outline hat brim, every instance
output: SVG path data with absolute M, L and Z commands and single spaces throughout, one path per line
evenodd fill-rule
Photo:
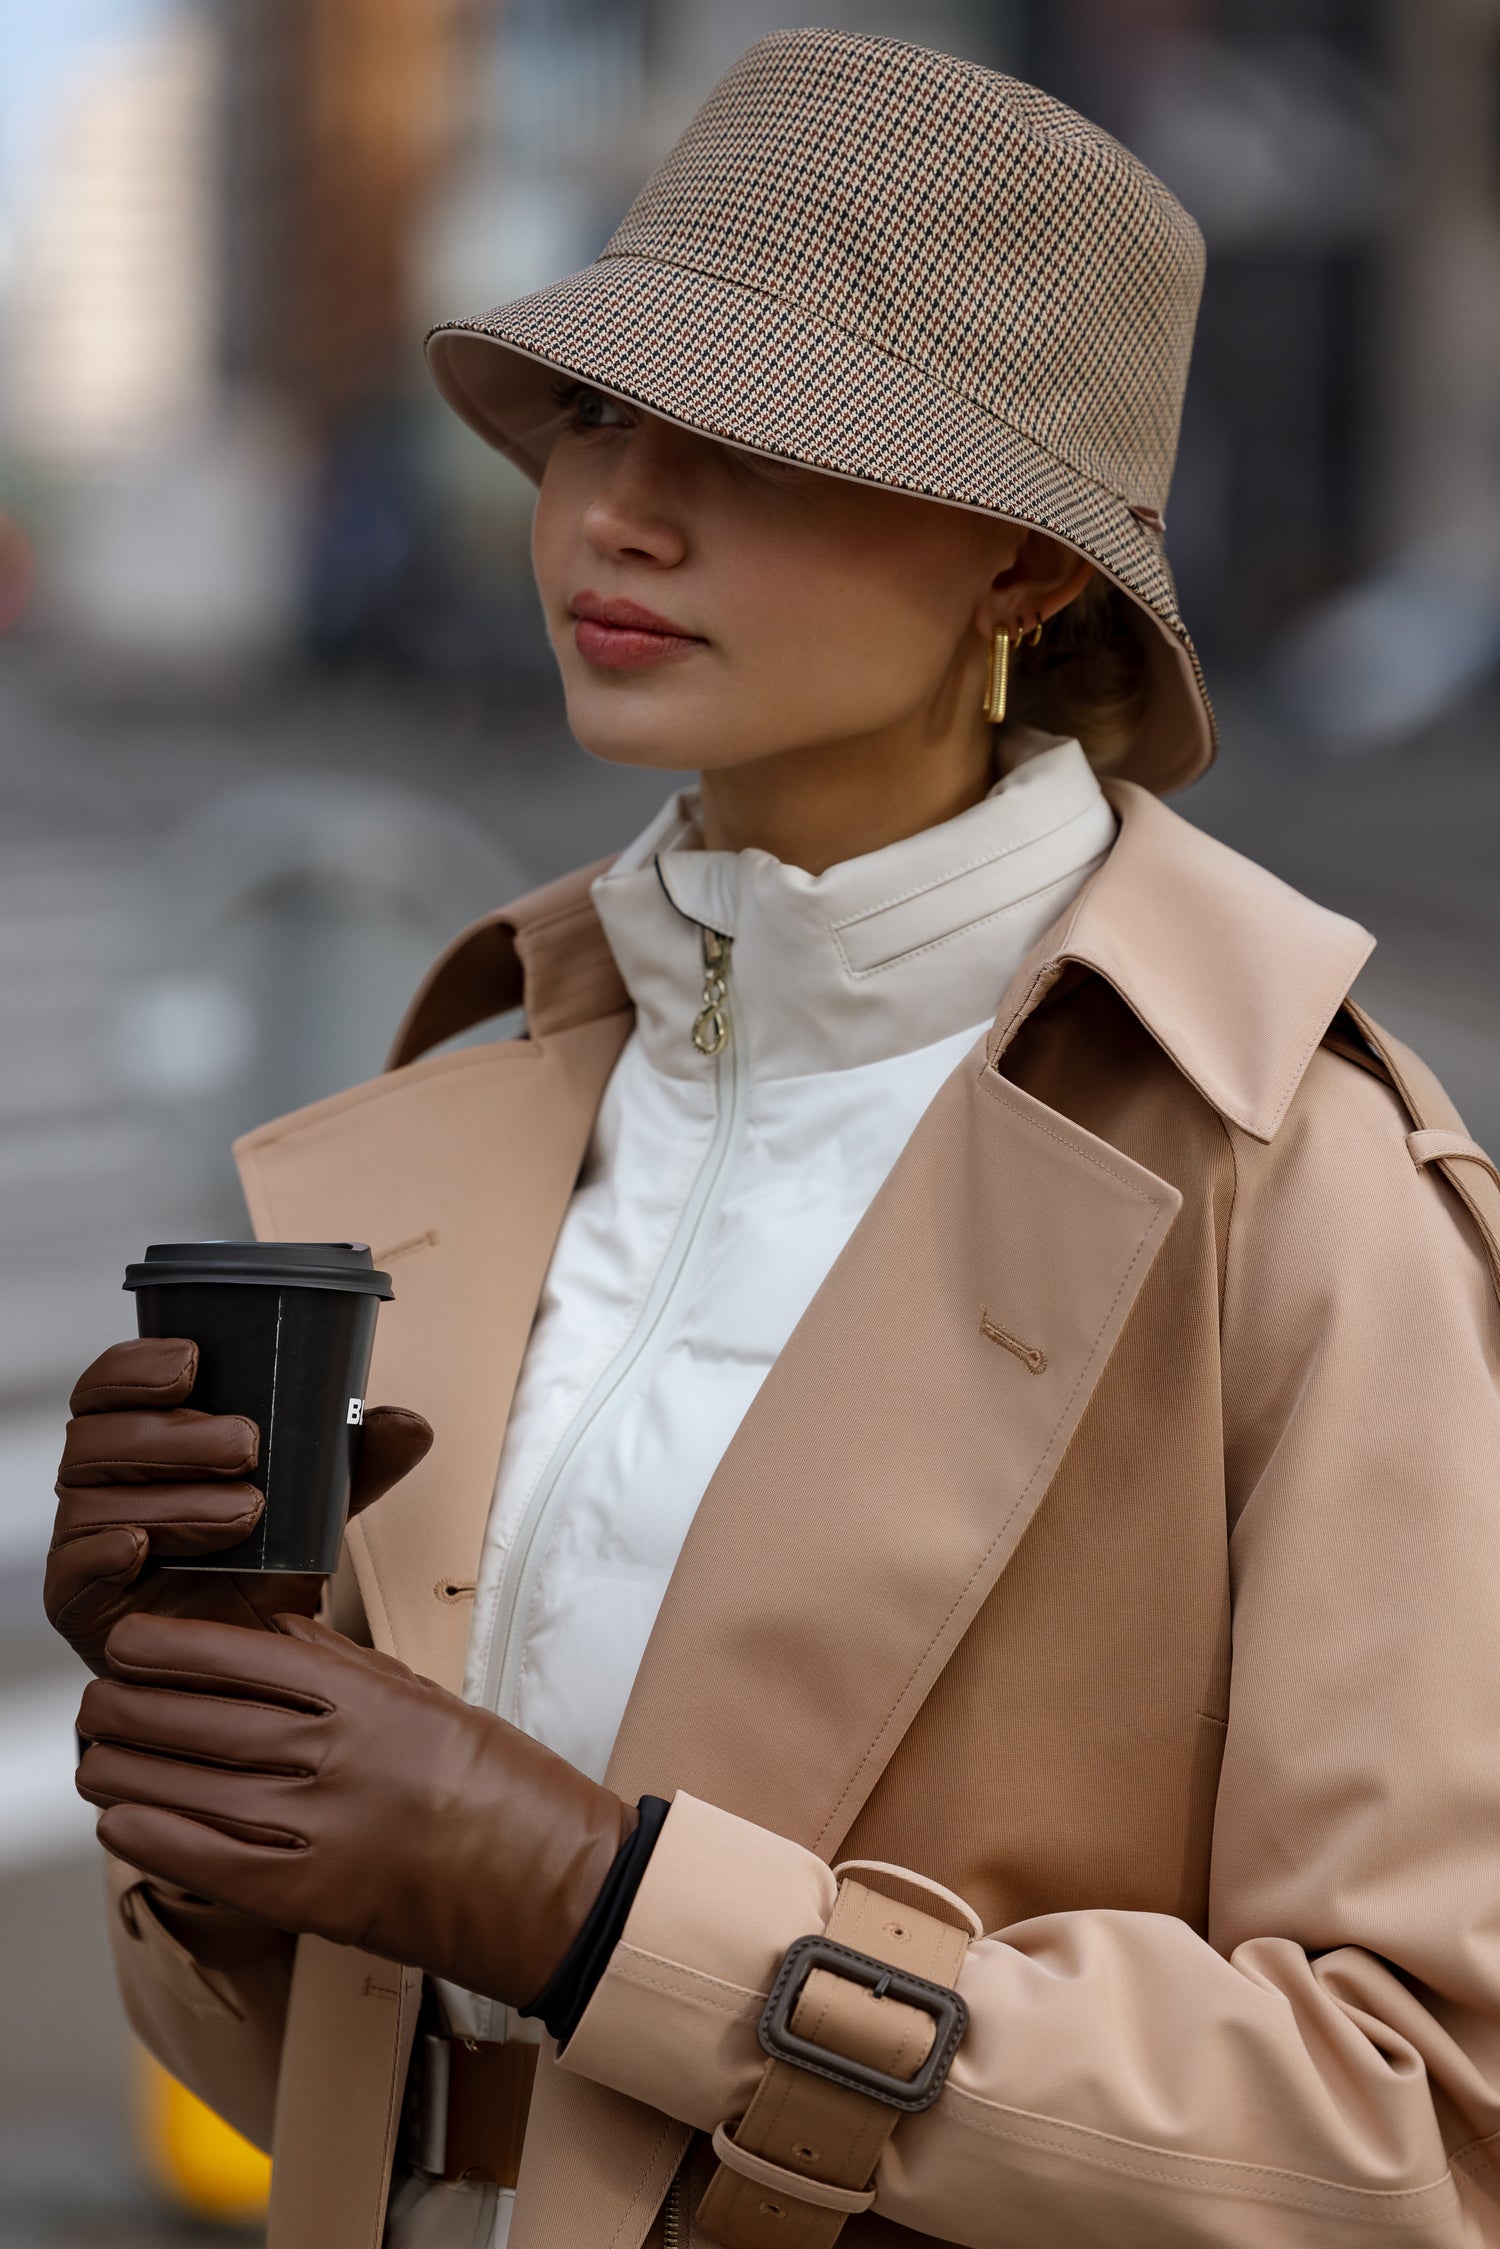
M 442 396 L 471 427 L 537 480 L 564 418 L 552 388 L 557 374 L 580 378 L 708 436 L 816 470 L 1005 518 L 1051 533 L 1086 558 L 1135 601 L 1158 629 L 1146 638 L 1152 659 L 1148 708 L 1135 744 L 1115 770 L 1162 795 L 1185 786 L 1206 771 L 1217 750 L 1217 730 L 1199 659 L 1183 623 L 1160 533 L 1135 516 L 1127 502 L 936 379 L 792 304 L 693 270 L 611 255 L 558 283 L 473 318 L 440 325 L 427 338 L 428 363 Z

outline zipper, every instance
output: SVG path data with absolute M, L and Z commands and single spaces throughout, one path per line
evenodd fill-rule
M 692 1044 L 699 1053 L 714 1059 L 723 1051 L 729 1036 L 727 1007 L 729 966 L 733 939 L 703 926 L 702 938 L 705 978 L 700 1010 L 692 1030 Z
M 681 2222 L 681 2207 L 682 2195 L 681 2176 L 680 2172 L 672 2179 L 663 2208 L 662 2249 L 682 2249 Z
M 519 1525 L 499 1592 L 484 1669 L 482 1707 L 508 1716 L 518 1684 L 524 1646 L 523 1626 L 570 1470 L 586 1446 L 622 1408 L 654 1345 L 664 1339 L 669 1316 L 695 1280 L 720 1192 L 742 1133 L 748 1081 L 742 1039 L 735 1039 L 729 993 L 731 938 L 701 925 L 704 970 L 703 1000 L 690 1034 L 696 1050 L 714 1063 L 716 1114 L 712 1139 L 635 1329 L 597 1379 L 560 1438 Z M 491 2037 L 505 2015 L 498 2002 L 488 2002 Z

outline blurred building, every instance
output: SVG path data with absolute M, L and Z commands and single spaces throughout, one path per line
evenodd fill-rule
M 1387 9 L 1375 0 L 1156 0 L 1125 10 L 1101 0 L 1049 0 L 1030 9 L 1025 58 L 1035 76 L 1113 129 L 1169 182 L 1204 227 L 1211 260 L 1168 540 L 1180 575 L 1190 587 L 1196 627 L 1215 652 L 1251 662 L 1280 621 L 1361 567 L 1374 529 L 1366 518 L 1367 472 L 1379 440 L 1379 311 L 1382 249 L 1392 190 Z
M 1391 131 L 1398 164 L 1387 233 L 1387 286 L 1380 318 L 1382 456 L 1373 505 L 1378 535 L 1394 545 L 1472 536 L 1492 545 L 1500 510 L 1500 136 L 1500 0 L 1427 0 L 1391 10 L 1389 55 Z
M 272 390 L 315 429 L 326 429 L 383 395 L 412 385 L 412 247 L 423 210 L 466 132 L 474 52 L 488 13 L 473 0 L 226 0 L 218 15 L 225 70 L 222 180 L 227 275 L 223 338 L 225 374 Z
M 50 125 L 43 156 L 12 222 L 3 402 L 8 448 L 30 459 L 78 469 L 114 462 L 205 413 L 219 381 L 219 201 L 216 191 L 221 49 L 207 20 L 185 11 L 166 15 L 95 54 Z

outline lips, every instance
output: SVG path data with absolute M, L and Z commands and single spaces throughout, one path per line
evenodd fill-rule
M 704 639 L 637 603 L 623 598 L 606 600 L 587 590 L 573 597 L 569 611 L 575 621 L 575 644 L 586 662 L 608 669 L 636 668 L 668 661 L 707 645 Z

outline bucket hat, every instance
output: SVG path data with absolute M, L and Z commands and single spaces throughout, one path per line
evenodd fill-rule
M 537 479 L 564 417 L 554 392 L 560 372 L 719 440 L 823 471 L 1013 520 L 1060 537 L 1128 595 L 1151 622 L 1149 702 L 1135 742 L 1115 769 L 1161 792 L 1187 784 L 1212 762 L 1217 733 L 1200 663 L 1181 616 L 1164 543 L 1165 514 L 1204 266 L 1202 235 L 1172 194 L 1119 143 L 1051 96 L 1000 72 L 906 42 L 807 28 L 762 38 L 731 67 L 638 196 L 595 263 L 522 299 L 432 329 L 427 360 L 443 396 L 479 433 Z

